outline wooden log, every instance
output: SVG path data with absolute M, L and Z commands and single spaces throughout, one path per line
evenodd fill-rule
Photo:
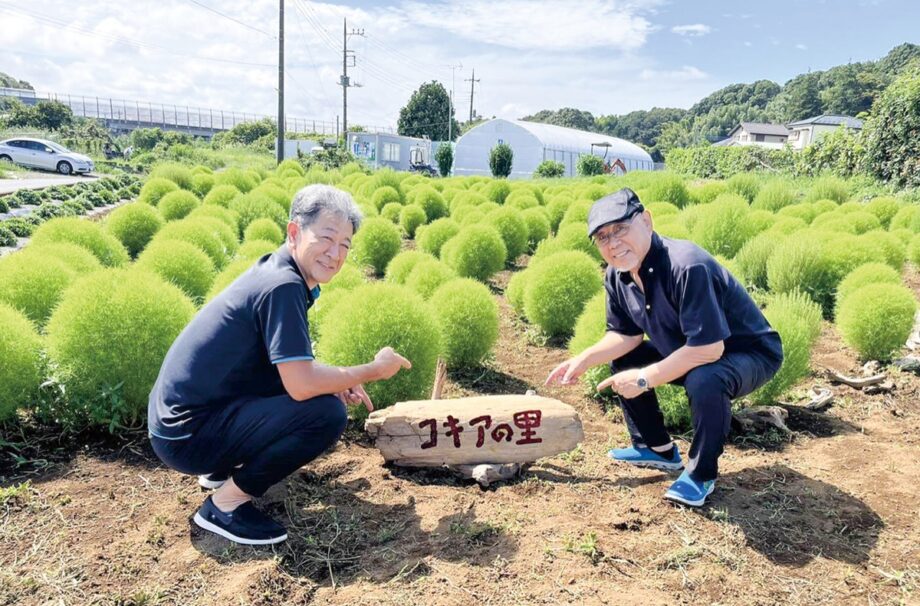
M 440 400 L 425 400 L 401 402 L 385 409 L 373 412 L 366 421 L 365 428 L 386 460 L 402 466 L 470 465 L 530 462 L 574 449 L 584 438 L 581 420 L 572 407 L 557 400 L 534 395 L 499 395 Z
M 883 372 L 867 377 L 850 377 L 830 368 L 826 368 L 826 373 L 828 377 L 832 382 L 845 384 L 855 389 L 862 389 L 871 385 L 878 384 L 885 380 L 886 376 Z

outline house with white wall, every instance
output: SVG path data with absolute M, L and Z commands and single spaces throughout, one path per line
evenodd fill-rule
M 788 142 L 793 149 L 800 150 L 809 145 L 818 141 L 829 133 L 833 132 L 842 127 L 855 131 L 861 130 L 863 125 L 862 120 L 853 117 L 836 115 L 821 115 L 787 124 L 790 131 Z

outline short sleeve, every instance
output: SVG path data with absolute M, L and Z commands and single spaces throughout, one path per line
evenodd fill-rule
M 697 264 L 687 268 L 678 280 L 678 309 L 681 328 L 688 346 L 704 346 L 724 340 L 731 335 L 724 311 L 716 293 L 713 276 L 705 265 Z
M 617 333 L 626 336 L 635 336 L 644 334 L 644 331 L 635 323 L 622 306 L 619 301 L 615 290 L 608 280 L 605 286 L 606 291 L 607 325 L 607 331 Z
M 264 345 L 273 364 L 298 360 L 314 360 L 307 322 L 305 292 L 302 286 L 292 283 L 277 286 L 263 296 L 256 309 L 257 319 Z

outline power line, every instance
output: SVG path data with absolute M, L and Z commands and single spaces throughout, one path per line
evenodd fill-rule
M 277 39 L 277 36 L 248 24 L 220 11 L 217 10 L 197 0 L 186 0 L 202 8 L 249 29 L 257 32 L 273 39 Z

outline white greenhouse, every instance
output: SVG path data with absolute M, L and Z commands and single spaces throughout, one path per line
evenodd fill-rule
M 575 176 L 578 158 L 584 154 L 593 154 L 602 158 L 610 171 L 620 173 L 636 170 L 654 170 L 654 164 L 650 155 L 639 146 L 619 138 L 548 124 L 515 120 L 493 119 L 470 130 L 456 142 L 453 175 L 479 175 L 490 176 L 489 157 L 490 150 L 499 143 L 510 144 L 514 154 L 510 178 L 531 178 L 538 165 L 546 159 L 561 162 L 565 167 L 565 176 Z

